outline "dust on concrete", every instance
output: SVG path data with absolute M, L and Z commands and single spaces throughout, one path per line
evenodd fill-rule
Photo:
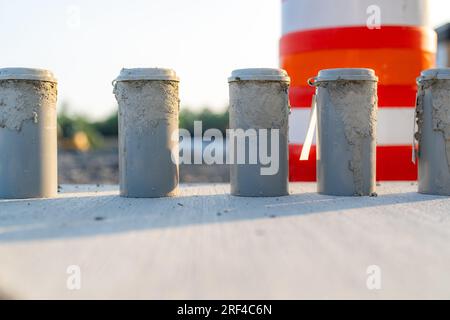
M 424 119 L 424 112 L 423 105 L 424 101 L 425 91 L 428 86 L 427 84 L 423 83 L 418 86 L 417 96 L 416 101 L 415 120 L 416 124 L 416 131 L 414 134 L 414 138 L 418 141 L 420 141 L 422 136 L 423 131 Z
M 431 80 L 424 80 L 419 85 L 416 106 L 416 118 L 417 130 L 415 133 L 415 139 L 420 142 L 423 133 L 424 117 L 424 99 L 426 90 L 430 90 L 432 105 L 432 122 L 433 130 L 441 133 L 445 141 L 446 157 L 447 163 L 450 171 L 450 89 L 450 80 L 441 80 L 433 79 Z
M 439 80 L 431 87 L 432 105 L 432 116 L 433 130 L 441 132 L 445 141 L 445 145 L 447 161 L 448 166 L 450 171 L 450 89 L 450 80 Z
M 2 80 L 0 83 L 0 128 L 6 128 L 12 130 L 21 131 L 23 124 L 28 121 L 38 124 L 40 111 L 46 108 L 55 108 L 57 97 L 57 84 L 52 82 L 28 80 Z
M 369 81 L 356 81 L 341 80 L 321 83 L 317 85 L 327 88 L 332 102 L 344 125 L 345 137 L 350 147 L 352 154 L 352 160 L 349 162 L 348 169 L 353 172 L 353 177 L 355 188 L 355 195 L 364 195 L 363 147 L 367 142 L 367 138 L 374 140 L 376 139 L 377 107 L 377 87 L 375 82 Z M 374 162 L 371 166 L 375 166 Z
M 234 114 L 233 118 L 238 120 L 240 128 L 269 129 L 280 129 L 280 134 L 287 134 L 288 127 L 289 107 L 289 101 L 287 93 L 289 88 L 289 82 L 271 81 L 235 81 L 230 83 L 230 90 L 233 92 L 230 95 L 230 114 Z M 252 109 L 245 106 L 257 106 L 258 109 Z
M 178 119 L 179 109 L 180 103 L 178 93 L 179 90 L 177 81 L 144 80 L 139 80 L 135 81 L 121 81 L 116 83 L 114 89 L 114 93 L 119 104 L 119 115 L 124 123 L 133 123 L 136 130 L 144 130 L 144 128 L 155 128 L 159 126 L 161 122 L 166 122 L 172 119 Z

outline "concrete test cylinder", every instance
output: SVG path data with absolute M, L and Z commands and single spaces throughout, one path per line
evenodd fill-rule
M 420 193 L 450 196 L 450 68 L 444 68 L 442 69 L 430 69 L 422 72 L 418 80 L 418 91 L 416 113 L 417 132 L 415 133 L 415 137 L 419 143 L 418 162 L 419 190 Z
M 179 80 L 174 70 L 155 68 L 139 68 L 135 69 L 123 69 L 118 77 L 114 82 L 114 91 L 119 107 L 119 166 L 120 192 L 122 197 L 143 198 L 169 197 L 177 194 L 179 181 L 178 151 L 179 95 Z
M 57 81 L 51 72 L 46 70 L 22 68 L 5 68 L 0 70 L 0 198 L 13 199 L 40 198 L 49 198 L 57 195 L 57 118 L 56 113 L 57 91 Z
M 229 79 L 230 95 L 230 106 L 229 113 L 230 121 L 228 161 L 230 165 L 230 174 L 231 194 L 236 196 L 259 197 L 269 197 L 284 196 L 289 194 L 288 181 L 288 128 L 289 106 L 288 91 L 290 79 L 284 70 L 274 69 L 242 69 L 233 71 Z
M 351 68 L 349 69 L 329 69 L 320 71 L 314 82 L 309 82 L 316 87 L 317 119 L 317 170 L 318 192 L 322 194 L 342 196 L 361 196 L 374 195 L 376 187 L 376 136 L 377 114 L 377 78 L 373 70 L 369 69 Z

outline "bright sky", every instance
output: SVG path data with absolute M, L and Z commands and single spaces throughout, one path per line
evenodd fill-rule
M 182 105 L 197 108 L 207 106 L 220 110 L 227 105 L 228 95 L 227 78 L 233 69 L 244 67 L 278 67 L 278 43 L 281 27 L 281 0 L 74 0 L 0 0 L 0 67 L 25 66 L 51 69 L 59 79 L 59 103 L 68 102 L 73 112 L 85 114 L 95 118 L 103 117 L 114 110 L 115 104 L 111 82 L 118 74 L 122 67 L 169 67 L 175 69 L 181 79 L 181 94 Z M 450 20 L 450 0 L 432 0 L 432 20 L 435 26 Z

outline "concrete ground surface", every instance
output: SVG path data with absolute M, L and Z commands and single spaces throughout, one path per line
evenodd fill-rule
M 291 196 L 276 198 L 240 198 L 230 196 L 228 184 L 210 184 L 182 185 L 180 197 L 169 199 L 120 199 L 116 186 L 87 186 L 63 185 L 58 199 L 38 200 L 0 200 L 0 291 L 3 297 L 19 299 L 249 299 L 337 299 L 450 298 L 450 198 L 416 193 L 417 183 L 382 183 L 378 188 L 378 197 L 349 198 L 319 195 L 315 193 L 316 185 L 312 183 L 291 183 Z M 379 269 L 380 290 L 368 290 L 367 282 L 374 274 L 366 272 L 374 265 Z M 80 290 L 68 290 L 74 275 L 69 266 L 79 266 Z

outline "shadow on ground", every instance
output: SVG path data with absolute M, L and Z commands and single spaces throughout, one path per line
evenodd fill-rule
M 117 187 L 83 187 L 82 191 L 74 187 L 66 188 L 58 199 L 36 200 L 0 200 L 0 242 L 18 242 L 39 239 L 51 239 L 93 236 L 143 230 L 182 227 L 192 225 L 201 225 L 260 219 L 273 219 L 292 216 L 333 213 L 339 215 L 339 211 L 362 208 L 388 206 L 398 204 L 413 203 L 446 199 L 441 197 L 418 194 L 414 192 L 382 195 L 375 197 L 336 197 L 320 195 L 316 193 L 305 193 L 293 194 L 288 197 L 270 198 L 247 198 L 230 196 L 224 186 L 219 187 L 216 192 L 210 192 L 214 185 L 200 185 L 193 187 L 185 187 L 180 197 L 174 198 L 146 199 L 129 199 L 118 197 Z M 194 194 L 205 194 L 200 196 Z

